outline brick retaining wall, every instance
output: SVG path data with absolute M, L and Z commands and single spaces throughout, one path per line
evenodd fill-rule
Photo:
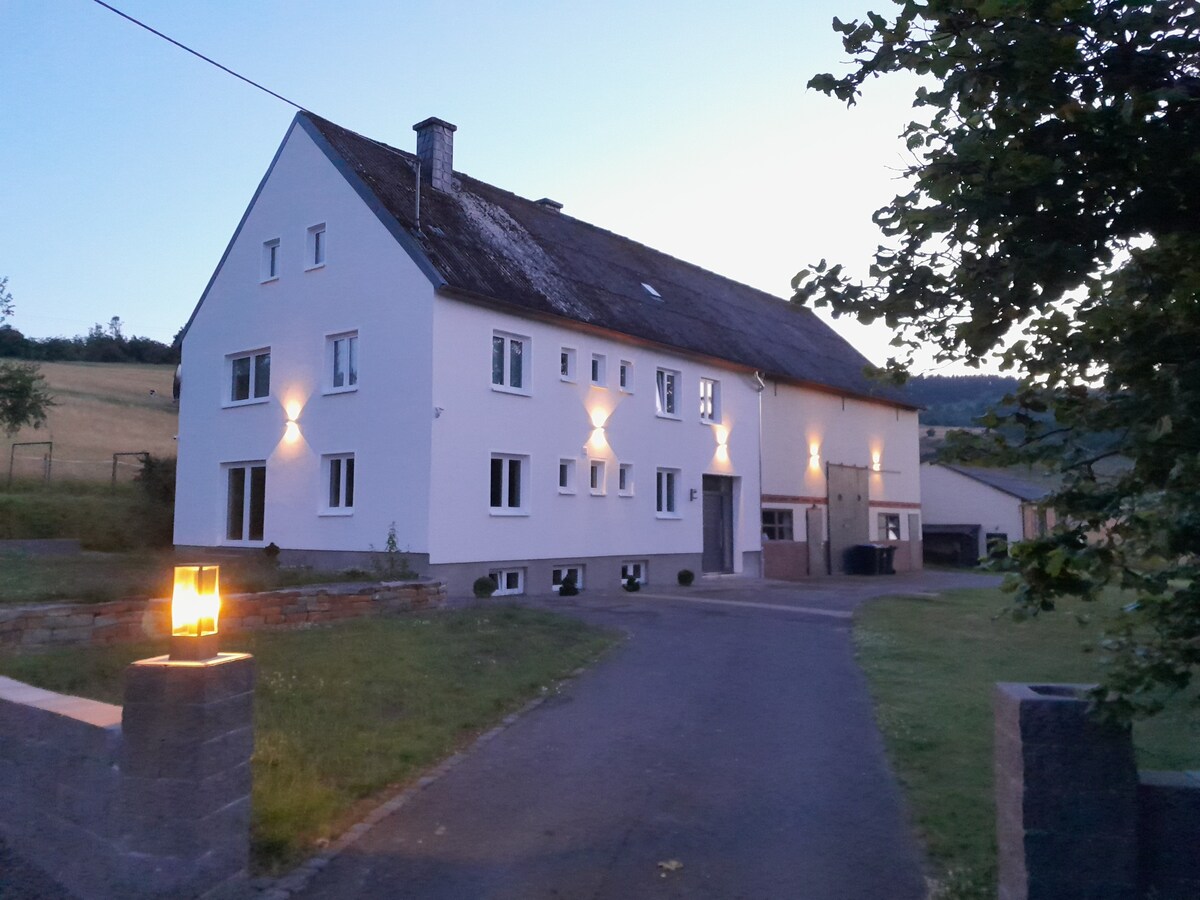
M 447 596 L 443 582 L 421 581 L 303 587 L 253 594 L 223 596 L 219 631 L 231 633 L 260 629 L 296 627 L 351 618 L 386 615 L 440 606 Z M 0 608 L 0 650 L 33 650 L 67 646 L 102 645 L 165 637 L 169 631 L 169 600 L 154 599 L 89 603 L 72 603 Z

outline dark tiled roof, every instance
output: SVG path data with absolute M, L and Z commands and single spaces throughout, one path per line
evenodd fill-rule
M 1055 482 L 1053 477 L 1032 472 L 1019 472 L 1008 469 L 996 469 L 940 464 L 944 467 L 1025 501 L 1035 501 L 1044 498 L 1054 490 Z
M 766 375 L 913 408 L 917 405 L 897 391 L 874 383 L 862 374 L 868 361 L 810 311 L 457 172 L 454 192 L 435 191 L 426 183 L 421 191 L 420 233 L 415 232 L 414 157 L 304 112 L 296 117 L 401 242 L 443 289 L 504 304 L 537 314 L 560 317 L 760 370 Z M 650 284 L 662 298 L 653 297 L 642 285 Z

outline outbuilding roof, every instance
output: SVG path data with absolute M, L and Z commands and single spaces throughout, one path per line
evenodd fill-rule
M 1024 501 L 1035 501 L 1043 499 L 1053 491 L 1055 484 L 1051 476 L 1030 472 L 1015 472 L 1010 469 L 999 469 L 943 464 L 938 465 Z
M 734 281 L 558 211 L 557 204 L 529 200 L 455 171 L 449 193 L 421 184 L 418 224 L 416 157 L 308 113 L 298 113 L 297 120 L 441 290 L 467 299 L 495 303 L 540 317 L 556 317 L 743 366 L 771 377 L 908 408 L 917 408 L 902 392 L 876 383 L 863 374 L 869 361 L 809 310 Z

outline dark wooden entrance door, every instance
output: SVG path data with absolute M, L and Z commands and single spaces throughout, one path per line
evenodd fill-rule
M 829 561 L 831 573 L 842 574 L 846 572 L 845 560 L 846 550 L 853 546 L 866 543 L 869 539 L 869 470 L 865 467 L 860 467 L 829 464 L 828 469 Z
M 725 476 L 703 475 L 703 541 L 702 568 L 704 572 L 728 573 L 733 571 L 733 479 Z

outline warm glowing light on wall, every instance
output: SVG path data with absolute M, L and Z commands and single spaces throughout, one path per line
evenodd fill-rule
M 876 472 L 881 472 L 881 455 L 879 451 L 873 451 L 872 456 L 872 470 Z
M 820 466 L 820 445 L 816 442 L 811 442 L 809 447 L 810 451 L 809 466 L 815 470 L 819 470 Z
M 182 565 L 174 567 L 174 582 L 171 606 L 172 629 L 170 658 L 176 660 L 202 660 L 216 656 L 219 611 L 220 607 L 219 584 L 219 567 L 215 565 Z
M 301 437 L 299 426 L 297 421 L 302 407 L 298 401 L 292 400 L 285 405 L 285 410 L 287 417 L 283 439 L 287 443 L 291 444 L 297 442 Z

